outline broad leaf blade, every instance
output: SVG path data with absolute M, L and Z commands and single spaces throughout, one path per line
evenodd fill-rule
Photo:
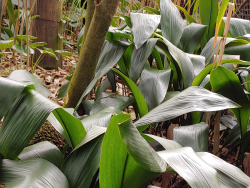
M 244 92 L 240 82 L 237 76 L 232 72 L 227 70 L 226 68 L 220 66 L 211 72 L 211 74 L 210 81 L 214 91 L 234 101 L 240 105 L 241 105 L 241 108 L 237 109 L 232 109 L 230 110 L 234 113 L 238 120 L 241 126 L 242 134 L 243 136 L 246 132 L 250 114 L 250 104 L 247 97 Z
M 192 148 L 186 147 L 182 148 L 166 151 L 168 150 L 157 152 L 176 172 L 186 180 L 191 187 L 196 188 L 204 187 L 215 188 L 220 188 L 216 171 L 208 165 L 201 159 L 196 155 Z
M 192 86 L 183 91 L 179 94 L 168 100 L 152 110 L 134 124 L 138 127 L 151 123 L 165 121 L 179 116 L 186 113 L 196 111 L 214 111 L 231 108 L 239 108 L 239 106 L 231 100 L 202 88 Z
M 22 160 L 36 158 L 41 158 L 46 160 L 50 162 L 59 168 L 61 168 L 64 158 L 62 154 L 58 148 L 54 145 L 47 141 L 44 141 L 25 148 L 24 149 L 18 156 L 18 158 Z
M 218 176 L 221 187 L 233 188 L 244 187 L 249 187 L 250 183 L 250 178 L 245 174 L 238 168 L 228 163 L 216 156 L 206 152 L 200 152 L 196 154 L 210 166 L 214 168 L 218 172 Z
M 11 108 L 12 104 L 15 100 L 21 93 L 24 89 L 32 88 L 35 89 L 35 87 L 31 85 L 27 86 L 18 82 L 17 82 L 7 79 L 0 77 L 0 87 L 1 91 L 6 91 L 0 93 L 0 105 L 1 103 L 0 110 L 0 119 L 7 113 L 10 108 Z
M 97 137 L 81 146 L 77 146 L 79 147 L 73 151 L 67 158 L 64 163 L 62 167 L 62 171 L 68 179 L 70 187 L 89 187 L 94 176 L 99 167 L 101 151 L 102 142 L 103 138 L 103 134 L 102 134 Z M 93 137 L 93 134 L 89 135 Z M 88 132 L 87 135 L 89 134 Z
M 151 110 L 160 104 L 163 100 L 164 99 L 167 92 L 170 80 L 171 74 L 171 69 L 167 70 L 158 70 L 148 67 L 144 69 L 141 76 L 141 80 L 139 83 L 139 88 L 142 94 L 143 95 L 148 106 L 149 111 Z
M 173 4 L 171 0 L 160 0 L 161 26 L 163 37 L 167 39 L 169 41 L 174 45 L 177 46 L 179 42 L 182 35 L 184 29 L 184 25 L 185 21 L 182 18 L 179 11 L 175 5 Z
M 146 14 L 136 13 L 132 13 L 130 14 L 132 25 L 132 32 L 134 37 L 134 41 L 136 49 L 139 49 L 151 36 L 154 32 L 158 26 L 160 22 L 161 16 L 159 15 Z
M 37 91 L 46 97 L 47 97 L 53 92 L 43 86 L 40 80 L 40 78 L 38 78 L 35 76 L 29 73 L 28 71 L 24 70 L 14 70 L 8 77 L 8 79 L 14 80 L 24 84 L 27 85 L 34 85 Z
M 178 45 L 181 50 L 188 53 L 194 53 L 195 49 L 197 48 L 200 43 L 203 36 L 207 28 L 207 26 L 199 24 L 198 24 L 193 23 L 185 27 L 181 38 L 180 41 L 179 45 Z
M 54 188 L 58 187 L 63 188 L 69 188 L 69 184 L 68 181 L 63 173 L 55 166 L 51 163 L 43 159 L 42 159 L 36 158 L 38 159 L 30 159 L 17 161 L 13 161 L 6 159 L 3 160 L 0 164 L 0 169 L 1 173 L 0 180 L 1 184 L 5 185 L 5 187 L 12 187 L 21 188 L 28 187 L 45 188 L 43 187 L 50 188 Z
M 188 146 L 193 148 L 194 151 L 198 152 L 203 151 L 207 151 L 208 149 L 208 141 L 209 137 L 208 126 L 206 123 L 200 123 L 198 124 L 185 126 L 177 127 L 174 128 L 173 133 L 174 140 L 180 144 L 184 147 Z

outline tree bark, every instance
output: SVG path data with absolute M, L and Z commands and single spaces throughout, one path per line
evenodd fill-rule
M 115 13 L 120 0 L 94 0 L 95 8 L 93 16 L 91 22 L 87 31 L 85 41 L 84 39 L 84 44 L 81 48 L 79 60 L 77 66 L 70 83 L 65 103 L 65 107 L 75 107 L 79 100 L 82 94 L 92 80 L 94 76 L 96 68 L 97 63 L 102 49 L 110 24 Z

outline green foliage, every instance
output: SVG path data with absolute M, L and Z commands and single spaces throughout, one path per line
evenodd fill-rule
M 213 70 L 213 58 L 218 48 L 218 40 L 217 46 L 213 46 L 215 29 L 220 23 L 226 5 L 225 1 L 220 8 L 217 1 L 210 1 L 200 0 L 198 4 L 200 9 L 202 25 L 198 23 L 180 6 L 190 24 L 186 26 L 176 6 L 169 0 L 160 0 L 161 11 L 146 7 L 127 16 L 121 14 L 114 19 L 119 19 L 117 27 L 110 27 L 96 69 L 95 75 L 92 81 L 84 92 L 75 109 L 66 109 L 61 107 L 47 98 L 50 93 L 35 76 L 26 71 L 19 70 L 12 72 L 8 78 L 0 78 L 0 120 L 4 117 L 0 132 L 0 185 L 7 187 L 68 187 L 105 188 L 130 187 L 134 188 L 147 187 L 159 173 L 167 172 L 178 173 L 192 187 L 246 187 L 250 185 L 250 178 L 237 168 L 206 152 L 194 152 L 207 150 L 208 134 L 208 127 L 199 116 L 204 112 L 209 112 L 230 109 L 238 119 L 238 123 L 229 134 L 224 145 L 237 141 L 241 136 L 242 155 L 249 145 L 249 99 L 244 90 L 242 77 L 249 81 L 249 48 L 248 25 L 243 22 L 232 22 L 229 31 L 234 38 L 227 38 L 225 53 L 240 55 L 240 61 L 225 55 L 221 66 Z M 26 147 L 47 118 L 54 127 L 64 138 L 67 143 L 73 150 L 67 156 L 48 141 Z M 174 131 L 175 141 L 148 134 L 144 134 L 149 126 L 154 127 L 158 123 L 173 119 L 182 115 L 187 115 L 187 121 L 191 119 L 189 112 L 192 112 L 192 121 L 200 124 L 180 127 Z M 18 53 L 27 54 L 27 49 L 26 45 L 14 44 L 14 39 L 0 42 L 0 49 L 14 48 Z M 57 57 L 52 49 L 44 47 L 46 43 L 31 43 L 29 49 L 38 49 L 41 53 L 41 58 L 46 54 Z M 70 81 L 70 76 L 58 93 L 58 97 L 65 97 Z M 124 109 L 132 105 L 135 110 L 136 117 L 132 119 L 130 114 L 125 114 Z M 149 141 L 157 142 L 164 148 L 157 152 L 149 145 Z M 95 101 L 82 100 L 89 94 L 95 87 Z M 74 26 L 76 15 L 65 14 L 65 18 Z M 76 111 L 81 104 L 86 114 L 80 117 Z M 63 50 L 55 52 L 70 57 L 71 53 Z M 120 83 L 124 89 L 123 95 L 116 90 Z M 79 50 L 83 33 L 83 29 L 77 43 Z M 242 28 L 239 32 L 233 28 L 235 24 Z M 80 5 L 78 1 L 73 1 L 75 8 Z M 137 5 L 133 4 L 132 10 L 138 10 Z M 106 93 L 107 88 L 112 88 L 112 93 Z M 157 14 L 150 14 L 138 13 L 144 11 Z M 117 26 L 115 21 L 112 26 Z M 214 92 L 208 91 L 212 88 Z M 22 40 L 26 40 L 24 35 Z M 236 69 L 233 64 L 237 65 Z

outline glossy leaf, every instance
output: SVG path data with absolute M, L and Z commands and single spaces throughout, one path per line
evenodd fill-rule
M 84 126 L 87 132 L 88 131 L 94 126 L 107 127 L 108 127 L 111 118 L 114 114 L 118 114 L 122 111 L 119 109 L 114 107 L 111 107 L 104 109 L 97 113 L 86 117 L 83 119 L 81 121 Z
M 0 119 L 2 119 L 11 107 L 13 102 L 14 102 L 23 91 L 25 89 L 35 89 L 35 87 L 31 85 L 24 85 L 24 84 L 0 77 L 0 87 L 1 91 L 6 91 L 0 93 L 0 105 L 1 103 L 0 110 Z
M 16 36 L 19 41 L 21 41 L 21 39 L 26 42 L 27 42 L 27 38 L 29 37 L 29 40 L 32 41 L 33 39 L 37 39 L 37 37 L 24 35 L 18 35 Z
M 241 36 L 243 36 L 250 33 L 250 21 L 245 19 L 233 18 L 230 19 L 229 31 L 232 37 L 235 38 Z M 224 17 L 223 19 L 225 23 L 226 21 L 227 17 Z
M 152 52 L 154 48 L 156 43 L 158 40 L 157 38 L 154 38 L 147 40 L 147 42 L 142 45 L 139 49 L 134 48 L 131 58 L 131 62 L 129 72 L 129 77 L 132 81 L 136 82 L 140 76 L 141 73 L 149 56 Z
M 49 162 L 43 159 L 35 158 L 37 159 L 31 159 L 15 161 L 4 159 L 0 164 L 0 169 L 1 173 L 0 180 L 1 184 L 5 185 L 5 187 L 12 187 L 21 188 L 28 187 L 45 188 L 43 187 L 52 188 L 60 187 L 63 188 L 68 188 L 70 187 L 68 181 L 65 176 L 56 166 Z
M 138 87 L 143 95 L 148 106 L 149 111 L 151 110 L 160 104 L 163 100 L 167 92 L 170 80 L 171 74 L 171 69 L 167 70 L 158 70 L 147 67 L 142 71 L 141 80 Z
M 202 82 L 206 77 L 212 70 L 213 66 L 213 64 L 209 64 L 211 65 L 206 66 L 195 78 L 192 84 L 192 86 L 200 86 L 200 85 Z M 243 61 L 235 59 L 232 59 L 228 60 L 222 60 L 222 65 L 225 64 L 230 64 L 245 65 L 250 65 L 250 62 Z
M 71 56 L 72 54 L 73 53 L 63 50 L 56 50 L 55 52 L 67 57 Z
M 218 182 L 217 172 L 196 155 L 192 148 L 188 147 L 183 147 L 185 148 L 180 148 L 173 150 L 166 150 L 158 152 L 157 153 L 183 178 L 187 181 L 190 186 L 194 188 L 206 187 L 215 188 L 220 188 L 219 181 Z
M 110 107 L 112 107 L 120 109 L 121 111 L 123 110 L 134 102 L 134 98 L 132 97 L 128 97 L 124 96 L 114 93 L 107 93 L 103 92 L 98 100 L 96 100 L 91 109 L 90 114 L 91 115 L 95 114 L 104 109 Z
M 77 109 L 86 95 L 92 90 L 98 80 L 99 79 L 103 76 L 117 63 L 124 53 L 127 47 L 128 47 L 126 43 L 114 41 L 105 41 L 104 46 L 97 65 L 96 70 L 95 76 L 82 95 L 75 109 Z
M 216 111 L 224 109 L 233 108 L 240 108 L 237 104 L 230 100 L 218 94 L 209 91 L 205 89 L 193 86 L 188 88 L 172 98 L 161 104 L 152 110 L 134 124 L 138 127 L 151 123 L 165 121 L 179 116 L 186 113 L 196 111 Z
M 62 171 L 68 179 L 70 187 L 89 187 L 94 176 L 99 167 L 101 151 L 102 142 L 103 138 L 103 134 L 102 134 L 97 137 L 81 146 L 80 146 L 69 155 L 65 161 L 62 167 Z M 88 132 L 86 136 L 89 134 Z
M 192 84 L 194 77 L 194 72 L 192 63 L 190 59 L 187 54 L 179 49 L 166 39 L 162 37 L 162 41 L 161 39 L 157 44 L 165 53 L 166 55 L 170 54 L 177 63 L 179 67 L 181 72 L 181 76 L 183 80 L 184 84 L 184 88 L 187 88 L 192 85 Z M 171 63 L 175 63 L 173 62 L 171 61 Z M 169 54 L 168 52 L 169 50 Z
M 207 26 L 199 24 L 198 24 L 193 23 L 185 27 L 181 38 L 180 40 L 179 47 L 182 51 L 193 54 L 196 48 L 197 48 L 200 43 L 202 38 L 204 35 L 207 28 Z
M 243 135 L 246 133 L 247 129 L 247 125 L 249 120 L 250 112 L 250 104 L 247 97 L 244 92 L 240 82 L 237 76 L 232 72 L 227 70 L 226 68 L 220 66 L 211 72 L 211 74 L 210 81 L 213 88 L 214 92 L 218 93 L 234 101 L 240 105 L 241 105 L 241 108 L 237 109 L 231 109 L 231 110 L 237 118 L 241 126 L 242 134 Z
M 151 36 L 154 32 L 158 26 L 160 22 L 161 16 L 159 15 L 146 14 L 136 13 L 132 13 L 130 14 L 132 26 L 132 31 L 134 39 L 134 41 L 136 49 L 139 49 Z
M 208 165 L 212 167 L 217 171 L 219 180 L 221 187 L 235 188 L 236 187 L 248 187 L 250 184 L 250 178 L 238 168 L 228 163 L 216 156 L 206 152 L 200 152 L 196 154 L 205 161 Z
M 208 151 L 208 143 L 209 135 L 208 128 L 208 124 L 204 123 L 200 123 L 198 124 L 185 126 L 175 127 L 173 130 L 173 139 L 177 142 L 184 147 L 188 146 L 193 148 L 193 150 L 197 152 L 204 151 Z
M 173 4 L 171 0 L 160 0 L 161 26 L 162 33 L 164 38 L 165 38 L 174 45 L 176 45 L 177 46 L 179 42 L 181 37 L 184 30 L 184 25 L 185 21 L 182 18 L 179 11 L 175 5 Z
M 34 85 L 37 91 L 43 95 L 43 96 L 48 97 L 52 92 L 50 90 L 43 86 L 42 82 L 41 82 L 40 78 L 38 78 L 34 75 L 25 70 L 15 70 L 8 76 L 8 80 L 9 79 L 16 81 L 17 81 L 26 85 Z
M 127 122 L 130 120 L 130 116 L 122 113 L 117 116 L 115 115 L 111 120 L 110 124 L 106 133 L 104 137 L 102 148 L 100 166 L 100 172 L 99 176 L 100 180 L 100 188 L 113 188 L 120 187 L 124 188 L 128 187 L 139 188 L 148 185 L 159 173 L 152 172 L 146 169 L 140 165 L 129 155 L 127 151 L 126 146 L 120 134 L 118 124 Z M 129 136 L 129 132 L 125 130 L 128 134 L 125 133 L 124 137 Z M 137 131 L 137 134 L 140 134 L 134 126 L 134 131 Z M 134 148 L 140 148 L 137 143 Z M 125 169 L 122 171 L 114 169 Z M 155 161 L 150 161 L 151 165 Z M 148 156 L 142 156 L 142 161 L 144 157 Z M 147 149 L 145 152 L 149 152 Z M 109 175 L 107 178 L 107 173 Z M 152 154 L 148 155 L 151 156 Z
M 5 158 L 15 159 L 19 155 L 23 149 L 30 141 L 52 111 L 54 111 L 54 113 L 64 128 L 70 136 L 73 146 L 76 146 L 86 133 L 86 132 L 80 121 L 65 111 L 59 106 L 35 91 L 31 89 L 24 91 L 15 101 L 8 112 L 5 116 L 3 123 L 0 130 L 0 153 L 4 155 Z M 1 100 L 7 94 L 3 90 L 0 94 Z M 2 87 L 2 81 L 0 84 Z M 13 86 L 9 86 L 10 88 Z
M 148 109 L 147 104 L 143 96 L 138 88 L 132 80 L 131 80 L 123 74 L 117 70 L 115 69 L 111 69 L 118 74 L 120 78 L 121 78 L 125 81 L 127 86 L 129 87 L 132 92 L 138 106 L 139 113 L 142 118 L 145 114 L 149 113 L 148 112 Z M 146 129 L 147 126 L 143 126 L 145 127 L 142 127 L 138 130 L 143 131 L 145 129 Z
M 61 168 L 64 158 L 62 154 L 58 148 L 53 144 L 47 141 L 45 141 L 26 147 L 18 156 L 18 158 L 22 160 L 35 158 L 39 158 L 44 159 L 50 162 L 59 168 Z

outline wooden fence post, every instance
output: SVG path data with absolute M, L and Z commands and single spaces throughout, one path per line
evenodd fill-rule
M 36 37 L 38 38 L 32 42 L 46 42 L 47 46 L 45 47 L 51 48 L 54 50 L 62 50 L 63 40 L 57 35 L 60 34 L 62 35 L 62 21 L 61 23 L 62 16 L 63 0 L 37 0 L 34 10 L 33 15 L 39 15 L 40 17 L 34 19 L 34 20 L 31 27 L 32 27 L 31 31 L 32 31 L 31 35 Z M 57 60 L 53 57 L 47 54 L 42 60 L 39 65 L 44 68 L 51 69 L 57 68 L 58 67 L 62 67 L 62 59 L 61 55 L 57 54 L 56 55 L 58 56 L 59 60 Z M 34 58 L 34 62 L 37 62 L 36 61 L 40 55 L 40 51 L 36 50 Z

